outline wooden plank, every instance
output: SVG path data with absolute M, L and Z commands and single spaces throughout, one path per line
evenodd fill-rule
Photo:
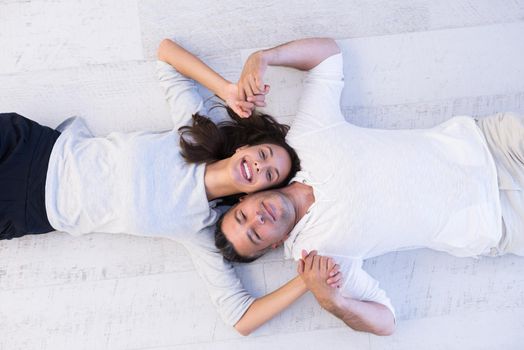
M 94 1 L 70 0 L 72 1 L 9 1 L 0 3 L 0 74 L 6 74 L 44 69 L 53 69 L 131 60 L 139 60 L 143 58 L 140 36 L 137 2 L 122 0 L 104 2 Z
M 377 1 L 355 0 L 300 1 L 272 2 L 224 0 L 217 4 L 211 0 L 197 1 L 183 0 L 174 2 L 167 0 L 143 0 L 138 3 L 145 57 L 152 58 L 159 41 L 166 37 L 174 37 L 186 46 L 203 55 L 224 54 L 245 48 L 270 46 L 303 37 L 320 36 L 339 38 L 349 38 L 364 37 L 452 28 L 521 21 L 524 15 L 524 2 L 520 0 L 479 1 L 459 0 L 432 1 L 428 0 L 383 0 Z
M 497 312 L 475 313 L 467 313 L 459 315 L 420 319 L 399 324 L 396 334 L 390 337 L 380 337 L 352 331 L 346 328 L 325 329 L 301 332 L 235 339 L 223 341 L 206 342 L 184 345 L 154 348 L 156 350 L 198 350 L 261 349 L 295 349 L 316 350 L 320 348 L 331 349 L 367 350 L 398 350 L 415 349 L 438 350 L 444 349 L 455 350 L 485 350 L 498 349 L 517 350 L 521 349 L 524 338 L 521 331 L 524 326 L 522 316 L 523 308 L 511 310 L 504 310 Z M 153 348 L 141 348 L 141 350 L 148 350 Z
M 172 127 L 169 111 L 162 90 L 159 85 L 155 70 L 155 62 L 123 62 L 116 64 L 97 65 L 66 69 L 21 73 L 14 75 L 0 75 L 0 111 L 15 111 L 43 124 L 54 127 L 70 116 L 82 116 L 87 120 L 89 126 L 95 134 L 106 134 L 112 131 L 165 130 Z

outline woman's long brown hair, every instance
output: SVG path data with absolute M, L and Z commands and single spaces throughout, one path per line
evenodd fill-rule
M 246 145 L 251 146 L 266 143 L 278 145 L 284 148 L 288 153 L 291 159 L 291 169 L 289 175 L 281 184 L 286 185 L 300 168 L 300 161 L 294 149 L 286 143 L 285 138 L 290 126 L 279 123 L 270 115 L 255 113 L 249 118 L 240 118 L 230 107 L 224 106 L 232 121 L 225 121 L 215 124 L 210 118 L 197 114 L 193 115 L 193 125 L 179 128 L 181 153 L 188 163 L 210 163 L 231 157 L 239 147 Z

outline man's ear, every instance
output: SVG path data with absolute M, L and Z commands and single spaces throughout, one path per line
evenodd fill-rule
M 249 145 L 244 145 L 239 147 L 234 151 L 237 152 L 241 150 L 245 149 L 249 147 Z
M 288 232 L 281 240 L 272 244 L 271 247 L 272 249 L 276 249 L 277 248 L 285 242 L 289 237 L 291 232 Z
M 281 240 L 272 244 L 271 247 L 273 249 L 275 249 L 282 245 L 287 238 L 288 237 L 284 238 Z

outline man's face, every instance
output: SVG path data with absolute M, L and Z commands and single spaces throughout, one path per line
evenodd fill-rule
M 295 224 L 296 214 L 293 204 L 284 194 L 277 190 L 269 190 L 245 196 L 238 204 L 233 207 L 226 213 L 222 222 L 222 231 L 226 237 L 233 245 L 237 253 L 245 257 L 251 257 L 259 255 L 267 248 L 271 246 L 276 247 L 285 240 Z

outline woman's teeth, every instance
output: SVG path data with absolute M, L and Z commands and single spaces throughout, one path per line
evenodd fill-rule
M 247 180 L 250 181 L 251 181 L 252 175 L 249 167 L 248 166 L 246 161 L 244 161 L 243 164 L 246 175 Z

